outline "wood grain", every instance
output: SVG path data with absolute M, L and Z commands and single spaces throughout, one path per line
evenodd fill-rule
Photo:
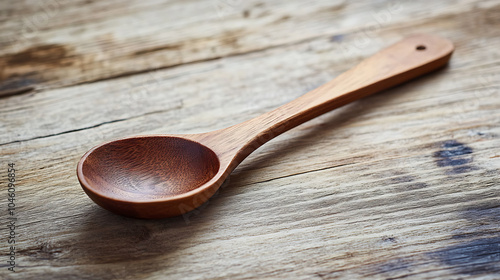
M 459 1 L 439 1 L 355 2 L 319 1 L 305 4 L 294 1 L 129 1 L 127 6 L 121 1 L 60 1 L 56 14 L 43 21 L 45 1 L 35 5 L 20 1 L 5 1 L 0 4 L 2 90 L 11 96 L 0 98 L 0 165 L 15 162 L 18 167 L 18 273 L 10 273 L 2 258 L 0 272 L 1 279 L 279 279 L 495 279 L 500 276 L 499 257 L 500 82 L 500 3 L 496 1 Z M 101 142 L 137 134 L 196 133 L 220 129 L 260 115 L 319 86 L 376 51 L 413 33 L 435 33 L 453 41 L 457 49 L 449 66 L 434 74 L 358 101 L 316 119 L 274 139 L 246 159 L 227 180 L 214 198 L 197 210 L 182 217 L 153 221 L 146 221 L 119 217 L 97 207 L 82 191 L 74 174 L 76 163 L 85 151 Z M 38 18 L 37 31 L 22 39 L 15 37 L 28 29 L 21 23 Z M 18 63 L 7 67 L 6 61 L 25 51 Z M 1 169 L 0 186 L 5 190 L 6 169 Z M 28 55 L 46 58 L 20 63 Z M 7 243 L 2 239 L 2 257 L 6 259 Z M 173 44 L 182 44 L 178 51 L 167 47 Z M 7 206 L 6 191 L 1 207 Z

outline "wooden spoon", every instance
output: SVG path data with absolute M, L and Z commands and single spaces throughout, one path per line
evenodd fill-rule
M 281 107 L 248 121 L 223 129 L 207 133 L 183 135 L 162 135 L 138 136 L 105 143 L 93 148 L 82 157 L 77 166 L 77 175 L 84 190 L 94 202 L 108 210 L 123 215 L 141 218 L 161 218 L 183 214 L 198 207 L 210 198 L 239 163 L 260 146 L 280 134 L 324 113 L 368 95 L 388 88 L 442 67 L 448 62 L 454 49 L 453 44 L 448 40 L 430 35 L 413 35 L 379 52 L 333 80 Z

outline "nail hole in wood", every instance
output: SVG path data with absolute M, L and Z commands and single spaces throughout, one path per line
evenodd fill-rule
M 422 51 L 426 49 L 426 46 L 422 45 L 418 45 L 417 47 L 416 45 L 416 50 Z

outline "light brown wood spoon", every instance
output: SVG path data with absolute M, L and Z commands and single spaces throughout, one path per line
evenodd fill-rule
M 123 215 L 142 218 L 161 218 L 183 214 L 198 207 L 210 198 L 239 163 L 260 146 L 280 134 L 322 114 L 368 95 L 391 87 L 444 66 L 449 60 L 454 49 L 453 44 L 448 40 L 431 35 L 413 35 L 379 52 L 333 80 L 281 107 L 248 121 L 223 129 L 202 134 L 137 136 L 105 143 L 93 148 L 82 157 L 77 166 L 77 175 L 84 190 L 94 202 L 108 210 Z

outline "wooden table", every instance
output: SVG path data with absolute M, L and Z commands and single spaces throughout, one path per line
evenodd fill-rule
M 200 1 L 85 1 L 43 0 L 39 1 L 3 1 L 0 8 L 0 120 L 0 172 L 2 229 L 0 279 L 377 279 L 500 279 L 500 1 L 262 1 L 222 0 Z M 195 133 L 218 129 L 247 120 L 287 102 L 324 83 L 379 50 L 413 33 L 434 33 L 453 40 L 457 48 L 448 67 L 433 74 L 340 108 L 274 139 L 245 160 L 226 181 L 220 191 L 201 208 L 183 216 L 160 220 L 138 220 L 115 215 L 95 205 L 82 191 L 74 171 L 79 158 L 93 146 L 105 141 L 138 134 Z M 8 214 L 8 166 L 14 163 L 15 189 L 15 210 Z M 15 274 L 9 270 L 10 251 L 15 251 Z

